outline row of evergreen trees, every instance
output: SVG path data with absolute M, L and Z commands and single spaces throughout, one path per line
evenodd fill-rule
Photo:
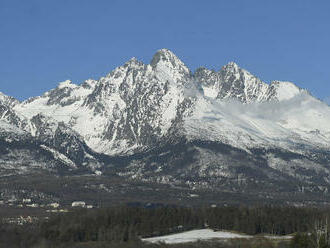
M 245 207 L 197 208 L 169 207 L 146 208 L 121 206 L 104 209 L 97 209 L 91 210 L 81 209 L 65 214 L 56 215 L 46 221 L 9 230 L 8 226 L 2 225 L 0 232 L 0 242 L 10 242 L 10 240 L 17 242 L 25 243 L 48 242 L 60 244 L 60 243 L 91 242 L 128 242 L 137 241 L 142 237 L 148 237 L 161 235 L 188 230 L 208 227 L 217 230 L 232 230 L 253 235 L 263 233 L 282 235 L 296 233 L 306 233 L 311 232 L 316 221 L 327 219 L 329 211 L 325 210 L 306 208 L 282 207 L 255 207 L 251 208 Z M 302 239 L 302 238 L 297 240 L 298 244 Z
M 248 208 L 244 207 L 202 208 L 188 208 L 168 207 L 148 209 L 147 208 L 117 207 L 118 208 L 101 209 L 90 211 L 82 210 L 63 215 L 60 215 L 42 224 L 40 235 L 50 240 L 69 241 L 110 241 L 119 240 L 126 241 L 143 237 L 157 236 L 180 231 L 209 227 L 213 229 L 226 230 L 232 230 L 253 235 L 255 234 L 266 233 L 280 235 L 290 234 L 296 232 L 304 232 L 308 231 L 314 220 L 322 218 L 325 213 L 319 210 L 284 207 L 262 207 Z

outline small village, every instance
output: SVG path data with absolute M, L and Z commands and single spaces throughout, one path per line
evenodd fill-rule
M 91 209 L 95 207 L 93 205 L 87 204 L 83 201 L 74 201 L 69 205 L 65 206 L 61 206 L 59 202 L 55 202 L 47 204 L 40 204 L 33 201 L 33 199 L 27 198 L 23 198 L 22 200 L 12 199 L 5 201 L 0 199 L 0 207 L 6 208 L 7 207 L 18 209 L 41 209 L 48 213 L 66 213 L 70 211 L 70 209 L 75 209 L 80 208 Z M 39 217 L 25 214 L 20 215 L 20 216 L 4 218 L 2 221 L 4 223 L 19 225 L 23 225 L 29 223 L 37 222 L 40 218 Z M 45 218 L 46 219 L 50 218 L 47 215 Z

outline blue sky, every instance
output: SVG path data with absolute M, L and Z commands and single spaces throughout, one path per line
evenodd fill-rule
M 99 78 L 132 57 L 136 57 L 144 62 L 149 63 L 154 53 L 161 48 L 168 48 L 180 57 L 192 71 L 201 66 L 217 70 L 230 61 L 234 61 L 266 82 L 274 80 L 283 80 L 295 82 L 299 86 L 307 89 L 316 97 L 323 99 L 330 97 L 330 1 L 280 0 L 213 0 L 175 0 L 117 0 L 0 0 L 0 91 L 21 100 L 38 95 L 56 86 L 58 82 L 70 79 L 77 84 L 88 78 Z

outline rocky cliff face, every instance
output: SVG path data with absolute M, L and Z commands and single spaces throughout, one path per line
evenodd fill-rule
M 237 100 L 243 103 L 249 103 L 262 102 L 274 100 L 284 100 L 289 99 L 301 93 L 306 92 L 293 84 L 288 82 L 283 82 L 275 81 L 269 85 L 265 83 L 247 71 L 238 67 L 233 61 L 221 68 L 218 72 L 202 68 L 197 69 L 194 75 L 196 81 L 199 82 L 204 92 L 205 96 L 213 99 L 228 100 Z
M 51 116 L 58 121 L 62 121 L 83 136 L 87 144 L 97 152 L 109 154 L 129 153 L 137 150 L 146 149 L 165 136 L 178 125 L 191 101 L 184 96 L 185 85 L 192 83 L 192 77 L 188 68 L 170 51 L 164 49 L 157 52 L 152 60 L 150 65 L 146 65 L 133 58 L 124 65 L 117 68 L 106 76 L 97 81 L 89 80 L 78 86 L 68 81 L 59 84 L 57 88 L 46 93 L 40 97 L 33 98 L 15 106 L 15 110 L 29 118 L 41 113 L 47 116 Z

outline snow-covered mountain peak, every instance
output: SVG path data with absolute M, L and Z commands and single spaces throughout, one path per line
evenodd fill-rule
M 133 175 L 135 179 L 154 180 L 158 182 L 161 177 L 181 184 L 194 180 L 192 185 L 224 185 L 229 181 L 232 189 L 232 180 L 239 177 L 247 182 L 252 179 L 271 178 L 269 182 L 274 185 L 272 179 L 282 175 L 289 181 L 297 175 L 308 182 L 316 182 L 323 185 L 322 177 L 330 186 L 330 171 L 328 167 L 330 159 L 330 108 L 326 105 L 292 83 L 276 81 L 268 85 L 232 61 L 217 71 L 199 67 L 193 75 L 177 56 L 167 49 L 161 49 L 155 55 L 150 64 L 145 64 L 134 58 L 97 80 L 88 79 L 78 86 L 68 80 L 42 95 L 11 106 L 5 103 L 16 101 L 0 93 L 0 141 L 12 150 L 11 137 L 22 132 L 24 139 L 19 138 L 15 149 L 34 151 L 32 158 L 38 158 L 45 153 L 46 169 L 49 163 L 54 167 L 58 163 L 68 165 L 72 168 L 90 169 L 95 170 L 105 163 L 104 172 L 116 165 L 116 156 L 120 155 L 120 168 L 126 176 Z M 10 153 L 10 159 L 16 158 L 18 152 Z M 96 156 L 95 152 L 114 157 Z M 1 153 L 0 160 L 5 161 Z M 118 172 L 122 173 L 118 166 Z
M 307 93 L 307 91 L 300 88 L 293 83 L 290 82 L 274 81 L 270 85 L 265 83 L 255 76 L 246 70 L 241 68 L 235 62 L 231 62 L 224 66 L 217 72 L 203 68 L 198 68 L 194 74 L 195 79 L 201 86 L 206 97 L 228 100 L 232 99 L 237 100 L 243 103 L 261 102 L 273 100 L 281 101 L 290 99 L 302 93 Z
M 243 103 L 259 102 L 261 101 L 268 100 L 266 95 L 268 87 L 268 85 L 247 71 L 240 68 L 235 62 L 231 62 L 224 66 L 217 72 L 203 68 L 199 68 L 194 75 L 195 79 L 201 86 L 206 97 L 228 100 L 233 99 L 238 100 Z
M 1 92 L 0 93 L 0 103 L 4 104 L 8 106 L 13 106 L 20 103 L 19 102 L 17 99 L 16 99 L 12 97 L 6 95 Z
M 154 55 L 151 61 L 150 65 L 153 66 L 158 65 L 156 64 L 162 61 L 165 61 L 170 62 L 174 64 L 177 62 L 183 64 L 177 56 L 171 51 L 167 49 L 163 48 L 163 49 L 158 50 Z
M 133 57 L 125 63 L 124 67 L 129 67 L 133 68 L 132 67 L 134 68 L 139 67 L 144 65 L 144 63 L 140 61 L 135 57 Z
M 230 62 L 224 66 L 223 65 L 222 70 L 234 72 L 232 73 L 238 73 L 241 68 L 234 62 L 230 61 L 232 62 Z
M 245 70 L 240 68 L 237 64 L 233 62 L 229 62 L 229 63 L 225 65 L 220 69 L 218 73 L 223 76 L 225 80 L 229 81 L 233 81 L 234 79 L 241 80 L 242 76 L 243 73 L 247 73 L 251 75 L 248 71 Z
M 74 85 L 71 80 L 66 80 L 64 81 L 59 83 L 57 87 L 60 89 L 65 88 L 73 88 L 71 89 L 78 87 L 75 83 Z
M 115 154 L 126 153 L 152 146 L 166 136 L 184 132 L 182 128 L 185 117 L 201 109 L 195 108 L 198 104 L 196 99 L 209 100 L 211 105 L 217 102 L 228 102 L 232 101 L 249 105 L 260 103 L 266 107 L 268 101 L 270 107 L 300 93 L 302 90 L 290 82 L 273 82 L 270 86 L 259 79 L 233 62 L 228 63 L 219 71 L 210 70 L 205 68 L 198 68 L 193 75 L 180 59 L 172 52 L 167 49 L 162 49 L 157 52 L 149 65 L 144 64 L 135 58 L 131 59 L 123 65 L 116 68 L 107 75 L 97 80 L 87 80 L 80 85 L 76 85 L 69 81 L 62 82 L 58 87 L 45 93 L 44 95 L 16 105 L 14 110 L 32 121 L 32 130 L 42 130 L 47 133 L 53 133 L 57 130 L 58 122 L 63 122 L 68 127 L 81 135 L 88 146 L 98 152 L 109 154 Z M 297 128 L 302 121 L 297 124 L 281 116 L 281 128 Z M 306 124 L 301 130 L 306 131 L 317 129 L 326 132 L 325 128 Z M 13 113 L 9 119 L 19 119 Z M 214 118 L 207 113 L 207 121 Z M 7 113 L 8 109 L 4 108 L 3 113 Z M 218 132 L 221 125 L 215 127 Z M 45 116 L 51 117 L 55 120 L 45 118 Z M 239 113 L 246 113 L 245 109 Z M 41 112 L 44 116 L 37 116 Z M 209 105 L 204 109 L 210 109 Z
M 161 72 L 172 75 L 175 74 L 179 73 L 185 75 L 190 75 L 190 71 L 188 68 L 174 53 L 167 49 L 159 49 L 153 57 L 150 63 L 150 64 L 155 71 Z

